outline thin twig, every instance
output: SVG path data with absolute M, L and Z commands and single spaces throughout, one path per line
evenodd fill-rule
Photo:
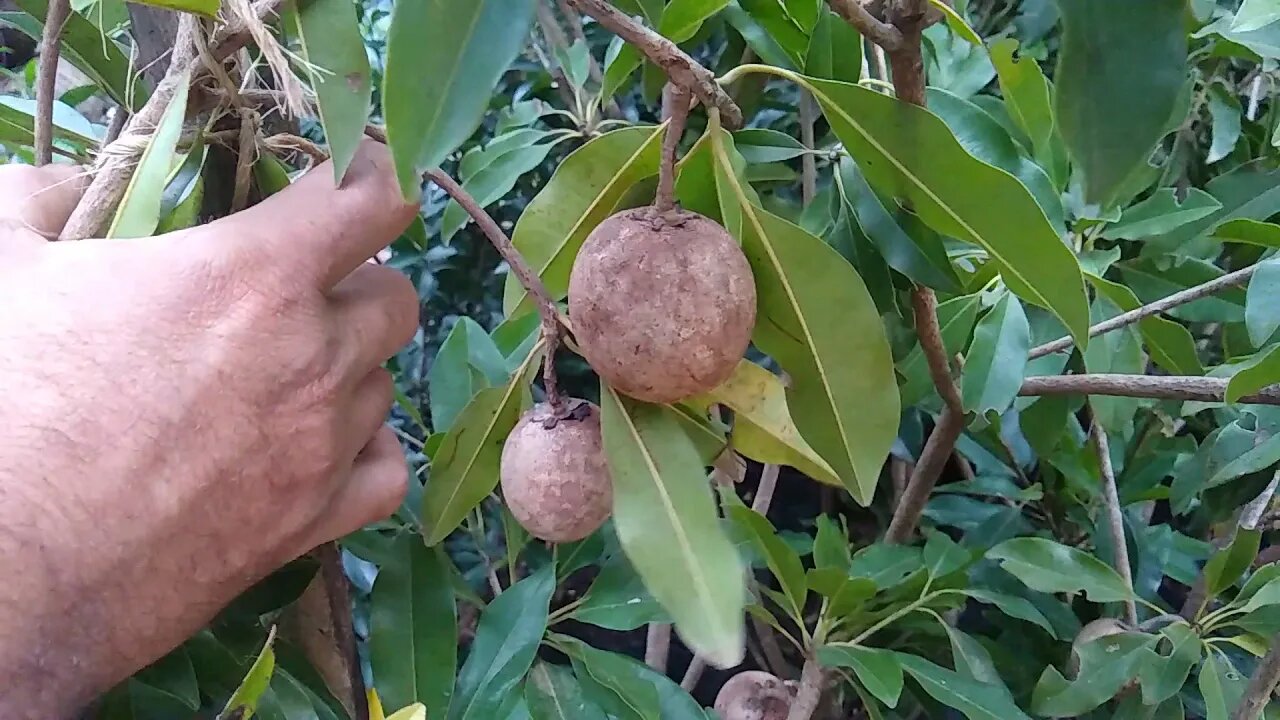
M 52 162 L 53 131 L 53 111 L 56 88 L 57 69 L 59 63 L 61 34 L 70 14 L 70 0 L 49 0 L 43 31 L 37 73 L 36 103 L 37 108 L 34 126 L 34 164 L 39 167 Z
M 776 490 L 777 482 L 780 472 L 780 466 L 773 464 L 764 464 L 762 468 L 756 494 L 752 501 L 751 509 L 767 517 Z
M 676 206 L 675 190 L 676 166 L 680 142 L 685 131 L 692 95 L 687 89 L 673 83 L 668 83 L 664 92 L 664 114 L 668 119 L 662 150 L 659 172 L 658 188 L 655 196 L 654 209 L 657 215 L 664 215 L 674 210 Z
M 426 176 L 441 188 L 467 212 L 490 241 L 533 300 L 542 321 L 542 332 L 547 344 L 544 366 L 544 387 L 547 401 L 556 417 L 565 408 L 558 389 L 558 382 L 554 365 L 555 355 L 562 337 L 562 328 L 555 304 L 540 278 L 529 266 L 502 229 L 475 199 L 451 177 L 439 169 L 428 170 Z
M 130 116 L 128 110 L 122 105 L 117 105 L 112 112 L 111 119 L 103 139 L 101 146 L 104 147 L 118 139 L 126 124 Z
M 1123 515 L 1118 494 L 1106 431 L 1094 414 L 1091 424 L 1090 432 L 1099 465 L 1104 501 L 1113 544 L 1113 564 L 1129 590 L 1130 596 L 1125 602 L 1126 619 L 1131 626 L 1135 626 L 1137 622 L 1136 602 L 1133 596 L 1133 580 L 1124 528 Z
M 1280 633 L 1272 638 L 1269 650 L 1264 658 L 1259 662 L 1242 699 L 1232 716 L 1232 720 L 1259 720 L 1271 701 L 1276 688 L 1280 681 Z
M 1253 265 L 1179 292 L 1109 319 L 1089 328 L 1090 338 L 1130 325 L 1146 318 L 1211 295 L 1221 290 L 1247 282 L 1256 271 L 1258 265 Z M 1033 348 L 1029 354 L 1029 359 L 1034 359 L 1069 349 L 1075 341 L 1069 335 Z
M 672 632 L 672 625 L 668 623 L 655 623 L 649 623 L 647 633 L 646 644 L 645 663 L 654 670 L 665 675 L 667 671 Z
M 1018 393 L 1023 396 L 1069 395 L 1093 395 L 1223 403 L 1228 380 L 1217 378 L 1190 376 L 1156 376 L 1117 374 L 1080 374 L 1057 376 L 1038 376 L 1025 379 Z M 1280 405 L 1280 385 L 1272 385 L 1239 399 L 1238 404 Z
M 810 151 L 814 150 L 816 146 L 815 133 L 815 126 L 817 118 L 817 109 L 815 100 L 807 90 L 801 89 L 799 101 L 799 116 L 801 143 Z M 801 157 L 802 168 L 801 179 L 802 203 L 804 207 L 808 207 L 815 199 L 817 178 L 816 159 L 814 153 L 808 152 Z
M 714 74 L 696 61 L 671 41 L 639 23 L 603 0 L 568 0 L 569 4 L 580 12 L 593 18 L 601 25 L 641 51 L 648 59 L 660 67 L 671 81 L 690 90 L 705 106 L 719 108 L 723 127 L 732 130 L 740 128 L 743 123 L 742 111 L 717 82 Z
M 696 687 L 706 669 L 707 663 L 701 656 L 695 655 L 691 661 L 680 683 L 682 688 L 686 691 L 691 693 Z
M 815 658 L 807 658 L 802 669 L 801 677 L 796 696 L 792 701 L 786 720 L 810 720 L 820 703 L 823 687 L 823 669 Z
M 252 180 L 252 173 L 257 147 L 257 131 L 256 112 L 246 107 L 241 107 L 238 112 L 240 118 L 239 129 L 239 141 L 230 212 L 235 213 L 247 208 Z
M 860 0 L 827 0 L 828 5 L 841 17 L 860 32 L 859 33 L 879 46 L 891 51 L 896 50 L 901 47 L 904 41 L 903 35 L 897 28 L 874 17 L 867 9 Z

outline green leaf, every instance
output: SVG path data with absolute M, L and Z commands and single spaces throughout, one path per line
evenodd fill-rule
M 964 590 L 966 595 L 983 603 L 995 605 L 1006 615 L 1033 623 L 1041 627 L 1052 637 L 1057 639 L 1058 635 L 1053 626 L 1039 609 L 1027 599 L 1020 597 L 978 588 L 969 588 Z
M 1205 657 L 1198 678 L 1198 686 L 1205 705 L 1205 720 L 1228 720 L 1229 710 L 1227 704 L 1217 661 L 1213 652 L 1209 652 Z
M 219 719 L 233 717 L 239 720 L 249 720 L 256 712 L 259 702 L 269 686 L 276 667 L 276 658 L 274 650 L 275 630 L 273 626 L 263 647 L 241 682 L 228 701 L 219 715 Z
M 672 0 L 664 9 L 658 27 L 659 33 L 677 43 L 685 42 L 694 36 L 705 20 L 713 16 L 727 5 L 730 0 Z
M 461 316 L 454 325 L 440 347 L 428 373 L 430 393 L 429 401 L 433 428 L 437 432 L 448 431 L 469 402 L 483 389 L 506 384 L 509 377 L 505 359 L 491 338 L 480 325 L 470 318 Z
M 525 686 L 525 698 L 532 720 L 606 720 L 604 712 L 587 698 L 573 673 L 563 667 L 539 661 L 531 670 Z
M 1210 237 L 1219 226 L 1237 219 L 1265 220 L 1280 211 L 1280 170 L 1264 171 L 1260 165 L 1247 164 L 1227 173 L 1214 177 L 1204 187 L 1222 206 L 1219 210 L 1198 220 L 1186 224 L 1171 232 L 1149 239 L 1143 250 L 1143 256 L 1153 256 L 1166 253 L 1184 252 L 1192 243 L 1202 243 Z
M 620 43 L 618 53 L 607 60 L 603 78 L 601 94 L 604 99 L 612 98 L 642 64 L 643 57 L 638 49 L 631 45 L 622 42 L 620 38 L 616 41 Z
M 555 587 L 555 568 L 550 563 L 532 575 L 517 583 L 499 595 L 489 604 L 480 617 L 467 659 L 459 673 L 448 716 L 449 720 L 489 720 L 495 717 L 509 694 L 515 691 L 533 663 L 547 626 L 549 604 Z
M 846 156 L 840 159 L 838 172 L 835 178 L 844 203 L 859 229 L 875 246 L 888 265 L 915 281 L 939 290 L 954 292 L 960 290 L 960 283 L 941 238 L 923 225 L 914 216 L 897 207 L 890 211 L 887 204 L 875 193 L 853 159 Z
M 950 356 L 963 351 L 969 342 L 981 303 L 981 293 L 977 293 L 950 299 L 939 304 L 937 314 L 944 346 Z M 898 365 L 898 372 L 906 379 L 901 389 L 903 406 L 913 406 L 925 399 L 934 389 L 924 353 L 918 343 Z
M 862 38 L 856 30 L 842 19 L 823 7 L 818 13 L 816 23 L 810 36 L 804 63 L 804 73 L 809 76 L 857 84 L 861 78 L 863 58 Z
M 1245 396 L 1280 381 L 1280 344 L 1254 355 L 1249 361 L 1241 364 L 1229 380 L 1225 394 L 1225 402 L 1235 403 Z
M 999 415 L 1011 406 L 1022 384 L 1027 364 L 1027 355 L 1031 348 L 1030 328 L 1023 307 L 1012 294 L 1006 293 L 977 325 L 969 352 L 966 358 L 962 380 L 962 400 L 966 410 L 981 415 L 993 412 Z
M 1280 19 L 1280 6 L 1272 0 L 1244 0 L 1231 22 L 1231 29 L 1235 32 L 1247 32 L 1258 30 L 1275 22 Z
M 436 167 L 474 132 L 489 104 L 495 85 L 525 45 L 534 16 L 535 0 L 409 0 L 395 4 L 388 34 L 386 67 L 382 94 L 387 134 L 401 188 L 407 197 L 417 197 L 420 171 Z
M 787 68 L 795 67 L 797 60 L 765 26 L 758 21 L 737 3 L 731 3 L 722 10 L 722 15 L 728 22 L 742 37 L 748 46 L 765 62 L 775 66 Z M 759 0 L 763 2 L 776 2 L 779 0 Z
M 34 116 L 36 111 L 34 99 L 11 96 L 0 96 L 0 141 L 10 145 L 30 147 L 34 141 Z M 78 159 L 87 156 L 88 149 L 97 147 L 99 141 L 92 136 L 95 132 L 91 124 L 72 108 L 55 101 L 53 115 L 53 139 L 67 143 L 75 149 L 74 155 Z
M 652 622 L 669 622 L 670 618 L 645 587 L 642 580 L 624 554 L 618 553 L 608 560 L 573 614 L 573 619 L 617 631 L 630 631 Z
M 1138 329 L 1153 361 L 1170 373 L 1180 375 L 1204 375 L 1204 369 L 1199 360 L 1194 340 L 1187 328 L 1178 323 L 1159 316 L 1151 316 L 1138 321 Z M 1086 277 L 1100 295 L 1125 312 L 1137 309 L 1141 304 L 1136 295 L 1127 287 L 1086 272 Z
M 102 31 L 80 13 L 73 11 L 67 18 L 60 36 L 60 55 L 85 74 L 100 89 L 125 108 L 136 110 L 146 101 L 146 92 L 139 82 L 131 86 L 129 58 L 115 41 L 103 37 Z M 43 21 L 48 12 L 48 0 L 17 0 L 15 4 L 24 12 L 0 12 L 0 23 L 14 27 L 36 40 L 42 38 Z
M 298 12 L 289 14 L 295 24 L 292 30 L 300 40 L 302 58 L 316 97 L 318 112 L 333 163 L 335 182 L 340 184 L 364 136 L 364 130 L 369 117 L 372 89 L 371 70 L 354 5 L 348 0 L 294 0 Z
M 463 409 L 432 458 L 430 477 L 423 492 L 422 525 L 427 544 L 433 546 L 444 540 L 462 521 L 471 510 L 493 491 L 499 481 L 499 463 L 505 439 L 518 421 L 521 409 L 521 391 L 528 382 L 528 374 L 542 354 L 540 348 L 530 354 L 504 387 L 488 388 L 479 392 Z
M 979 245 L 989 254 L 1008 286 L 1023 298 L 1056 314 L 1069 329 L 1080 348 L 1087 345 L 1088 310 L 1083 280 L 1075 258 L 1048 221 L 1043 210 L 1020 182 L 998 169 L 979 161 L 967 152 L 938 117 L 921 108 L 905 106 L 894 99 L 858 86 L 785 74 L 810 88 L 821 104 L 833 130 L 858 161 L 872 185 L 904 199 L 925 222 L 939 232 Z M 994 195 L 1002 199 L 998 205 L 990 201 Z
M 540 166 L 558 142 L 531 144 L 505 150 L 498 148 L 496 157 L 489 158 L 487 164 L 464 180 L 463 185 L 481 207 L 488 207 L 510 193 L 522 176 Z M 447 245 L 456 233 L 471 222 L 471 218 L 455 200 L 450 199 L 441 221 L 441 238 Z M 542 139 L 546 134 L 539 131 L 515 131 L 519 133 L 534 133 L 525 137 L 529 140 Z
M 216 18 L 221 5 L 221 0 L 135 0 L 139 3 L 165 9 L 195 14 L 212 19 Z
M 840 618 L 850 615 L 863 607 L 876 593 L 876 584 L 871 579 L 851 576 L 846 569 L 829 567 L 811 569 L 806 574 L 807 585 L 809 589 L 828 599 L 826 612 L 828 617 Z
M 680 425 L 672 409 L 631 401 L 604 385 L 601 394 L 603 442 L 614 486 L 614 521 L 620 543 L 652 594 L 669 611 L 684 642 L 717 666 L 730 667 L 741 661 L 744 651 L 743 608 L 745 604 L 744 574 L 741 561 L 718 520 L 715 505 L 697 450 Z
M 625 656 L 616 653 L 599 650 L 573 638 L 556 636 L 555 641 L 570 657 L 576 672 L 588 696 L 619 720 L 660 720 L 660 700 L 656 684 L 641 671 L 644 666 Z
M 558 166 L 552 178 L 525 209 L 515 227 L 512 239 L 530 266 L 542 278 L 554 300 L 565 296 L 574 259 L 589 234 L 602 221 L 619 210 L 630 189 L 636 184 L 657 174 L 663 131 L 662 125 L 620 129 L 594 139 L 570 155 Z M 534 310 L 526 293 L 514 276 L 508 276 L 504 294 L 504 309 L 509 318 Z
M 179 76 L 174 96 L 164 111 L 150 140 L 138 160 L 122 199 L 106 234 L 107 238 L 140 238 L 152 235 L 159 224 L 162 195 L 174 165 L 175 152 L 181 135 L 187 104 L 188 89 L 187 75 Z
M 897 706 L 904 683 L 903 670 L 894 653 L 886 650 L 841 643 L 824 645 L 818 648 L 817 660 L 826 667 L 843 667 L 852 669 L 865 690 L 891 709 Z
M 1115 200 L 1126 180 L 1145 163 L 1154 146 L 1163 137 L 1188 74 L 1187 33 L 1184 24 L 1185 0 L 1130 0 L 1119 6 L 1109 0 L 1073 0 L 1059 3 L 1064 29 L 1057 73 L 1055 107 L 1061 133 L 1082 176 L 1085 201 L 1106 208 Z
M 819 515 L 816 519 L 816 528 L 813 552 L 814 566 L 819 569 L 832 568 L 839 568 L 843 570 L 848 567 L 851 560 L 847 537 L 837 522 L 827 515 Z
M 889 346 L 876 307 L 858 275 L 836 251 L 816 237 L 753 204 L 749 194 L 733 170 L 728 135 L 721 131 L 712 139 L 717 159 L 717 182 L 722 195 L 743 218 L 738 235 L 757 281 L 757 322 L 753 341 L 792 377 L 786 400 L 803 438 L 830 465 L 860 504 L 870 503 L 883 461 L 898 431 L 899 403 Z
M 749 128 L 733 133 L 733 140 L 736 148 L 745 161 L 752 164 L 779 162 L 801 156 L 807 151 L 806 147 L 791 136 L 781 132 L 764 128 Z
M 800 67 L 808 47 L 808 37 L 806 33 L 789 13 L 781 0 L 738 0 L 738 4 L 754 19 L 785 52 L 789 61 L 789 67 Z
M 714 404 L 724 405 L 734 412 L 732 447 L 742 455 L 758 462 L 794 467 L 814 479 L 831 485 L 840 485 L 840 479 L 826 462 L 805 441 L 796 427 L 787 406 L 786 389 L 781 380 L 771 372 L 747 360 L 742 360 L 731 377 L 709 393 L 687 400 L 688 404 L 703 410 Z
M 726 503 L 726 514 L 734 523 L 745 531 L 757 550 L 764 557 L 771 572 L 777 580 L 787 601 L 785 608 L 797 622 L 802 622 L 807 588 L 805 570 L 798 553 L 779 537 L 773 525 L 760 513 L 745 506 L 732 494 L 734 502 Z
M 1240 528 L 1230 546 L 1214 554 L 1205 565 L 1204 572 L 1205 586 L 1209 598 L 1215 597 L 1235 584 L 1252 564 L 1257 555 L 1261 539 L 1261 530 Z
M 962 38 L 972 44 L 981 47 L 983 43 L 982 39 L 958 11 L 942 0 L 929 0 L 929 4 L 936 10 L 941 13 L 948 28 L 957 36 Z
M 1028 56 L 1016 60 L 1014 55 L 1018 48 L 1018 41 L 1012 38 L 1005 38 L 991 44 L 989 49 L 992 62 L 997 71 L 1000 87 L 1010 116 L 1019 129 L 1030 139 L 1033 154 L 1041 166 L 1048 169 L 1058 187 L 1064 187 L 1066 179 L 1066 148 L 1058 130 L 1048 82 L 1036 61 Z
M 396 538 L 388 561 L 381 565 L 373 586 L 369 615 L 369 655 L 375 686 L 380 698 L 392 707 L 402 707 L 417 702 L 424 704 L 432 718 L 443 717 L 449 706 L 457 663 L 457 611 L 450 578 L 450 561 L 440 548 L 428 549 L 417 533 L 405 533 Z
M 1200 637 L 1186 624 L 1179 623 L 1166 627 L 1161 631 L 1170 644 L 1169 654 L 1165 655 L 1154 651 L 1144 660 L 1139 672 L 1143 704 L 1152 706 L 1160 704 L 1180 692 L 1194 666 L 1201 658 L 1202 643 Z
M 1208 104 L 1212 120 L 1212 140 L 1209 152 L 1205 160 L 1206 164 L 1213 164 L 1227 157 L 1235 148 L 1241 136 L 1242 109 L 1238 100 L 1232 92 L 1221 84 L 1215 83 L 1209 87 Z
M 1212 238 L 1218 241 L 1240 243 L 1271 249 L 1280 248 L 1280 225 L 1248 219 L 1236 219 L 1222 224 L 1212 231 Z
M 1031 194 L 1057 233 L 1065 227 L 1064 213 L 1059 191 L 1044 170 L 1038 164 L 1027 157 L 1004 128 L 990 115 L 974 103 L 941 89 L 931 88 L 927 91 L 928 108 L 945 122 L 962 146 L 978 160 L 1003 170 L 1016 177 Z
M 1146 365 L 1137 329 L 1130 325 L 1099 336 L 1084 353 L 1085 368 L 1092 373 L 1142 373 Z M 1090 399 L 1095 416 L 1105 429 L 1120 433 L 1130 426 L 1139 401 L 1121 397 L 1096 397 Z M 1097 324 L 1121 314 L 1121 309 L 1100 293 L 1092 305 L 1091 322 Z
M 924 691 L 938 702 L 960 711 L 968 720 L 1031 720 L 1011 699 L 1007 689 L 971 679 L 953 671 L 943 668 L 917 656 L 895 652 L 895 656 L 905 672 L 918 682 Z
M 1083 591 L 1090 601 L 1099 603 L 1120 602 L 1131 597 L 1131 591 L 1114 569 L 1094 556 L 1077 549 L 1042 538 L 1027 538 L 1009 539 L 987 552 L 987 557 L 1000 561 L 1001 566 L 1033 590 L 1050 593 Z
M 1280 327 L 1280 258 L 1271 258 L 1260 263 L 1249 283 L 1246 298 L 1245 321 L 1251 343 L 1256 347 L 1263 347 Z
M 849 575 L 856 577 L 863 577 L 872 581 L 879 590 L 884 591 L 896 587 L 924 568 L 921 549 L 914 547 L 878 543 L 863 548 L 854 555 L 849 568 Z
M 939 580 L 951 574 L 968 566 L 972 560 L 970 552 L 954 542 L 946 534 L 939 531 L 926 529 L 925 533 L 927 537 L 922 553 L 923 561 L 926 569 L 934 580 Z
M 1119 221 L 1104 228 L 1101 234 L 1103 238 L 1134 240 L 1168 233 L 1182 226 L 1209 216 L 1222 208 L 1222 204 L 1210 194 L 1197 188 L 1189 188 L 1185 198 L 1180 203 L 1173 188 L 1161 188 L 1144 200 L 1125 209 Z
M 1076 647 L 1080 668 L 1078 677 L 1068 682 L 1051 666 L 1045 669 L 1033 692 L 1031 709 L 1038 714 L 1053 717 L 1078 717 L 1104 704 L 1121 691 L 1140 671 L 1140 664 L 1149 657 L 1157 637 L 1138 633 L 1128 633 L 1103 637 Z

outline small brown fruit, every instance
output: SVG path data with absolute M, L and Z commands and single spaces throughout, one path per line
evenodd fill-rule
M 724 720 L 786 720 L 794 694 L 785 682 L 770 673 L 759 671 L 745 671 L 729 679 L 721 689 L 714 703 L 714 708 Z
M 612 505 L 612 484 L 603 452 L 599 408 L 586 400 L 569 400 L 567 416 L 554 420 L 550 406 L 541 403 L 522 416 L 505 443 L 501 460 L 500 476 L 505 501 L 514 518 L 535 537 L 557 543 L 577 541 L 590 535 L 608 519 Z
M 585 241 L 572 270 L 568 290 L 570 315 L 578 345 L 593 368 L 609 385 L 632 398 L 655 403 L 672 403 L 710 390 L 729 378 L 747 348 L 755 322 L 756 290 L 749 263 L 738 245 L 723 227 L 703 216 L 685 211 L 657 216 L 650 207 L 616 213 L 598 226 Z

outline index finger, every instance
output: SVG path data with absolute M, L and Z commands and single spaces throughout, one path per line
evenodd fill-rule
M 340 186 L 335 186 L 331 161 L 323 163 L 280 192 L 257 205 L 206 226 L 223 242 L 232 241 L 258 262 L 278 263 L 304 275 L 318 290 L 326 291 L 395 239 L 406 229 L 419 210 L 418 205 L 406 201 L 399 187 L 390 153 L 384 145 L 367 139 L 360 146 Z

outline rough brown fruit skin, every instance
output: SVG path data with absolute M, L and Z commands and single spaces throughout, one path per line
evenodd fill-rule
M 679 211 L 667 223 L 655 218 L 650 207 L 616 213 L 598 226 L 586 240 L 572 268 L 568 293 L 574 335 L 584 355 L 595 371 L 616 390 L 636 399 L 657 403 L 672 403 L 712 389 L 730 376 L 747 348 L 755 322 L 756 290 L 749 264 L 741 249 L 724 228 L 701 214 Z
M 724 720 L 785 720 L 794 696 L 790 688 L 780 679 L 769 673 L 761 671 L 745 671 L 729 679 L 721 689 L 714 703 L 714 708 Z
M 501 459 L 500 476 L 505 501 L 514 518 L 536 538 L 557 543 L 572 542 L 589 536 L 608 519 L 612 506 L 612 485 L 602 446 L 599 408 L 587 400 L 567 400 L 569 414 L 548 430 L 543 423 L 552 416 L 548 405 L 540 404 L 522 416 L 505 443 Z

